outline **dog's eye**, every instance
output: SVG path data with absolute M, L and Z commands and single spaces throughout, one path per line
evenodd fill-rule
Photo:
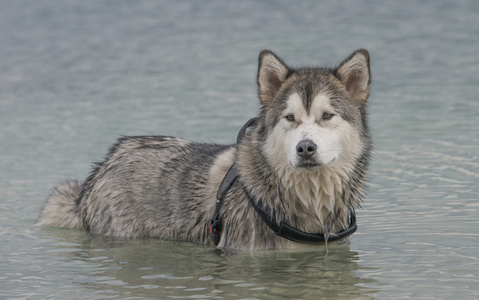
M 334 115 L 335 114 L 328 113 L 324 113 L 323 115 L 323 119 L 326 120 L 327 120 L 331 119 Z
M 290 114 L 285 117 L 288 121 L 292 122 L 295 121 L 295 118 L 293 114 Z

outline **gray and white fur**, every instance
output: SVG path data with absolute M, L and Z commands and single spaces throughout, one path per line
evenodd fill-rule
M 253 250 L 257 249 L 294 248 L 302 245 L 275 235 L 254 210 L 245 194 L 243 187 L 273 211 L 277 219 L 306 232 L 328 235 L 346 229 L 350 213 L 359 208 L 366 182 L 371 146 L 367 122 L 366 106 L 371 82 L 368 51 L 356 50 L 336 68 L 290 68 L 273 52 L 265 50 L 260 53 L 257 80 L 259 99 L 262 106 L 257 123 L 238 145 L 222 145 L 190 142 L 176 137 L 160 136 L 121 137 L 110 150 L 103 162 L 97 164 L 84 182 L 70 181 L 54 189 L 36 224 L 72 228 L 82 228 L 96 234 L 136 238 L 156 238 L 187 241 L 203 244 L 212 244 L 208 225 L 215 211 L 217 190 L 230 166 L 236 161 L 240 176 L 229 190 L 221 207 L 222 228 L 219 248 Z

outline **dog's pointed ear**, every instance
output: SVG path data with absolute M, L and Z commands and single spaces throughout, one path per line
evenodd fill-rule
M 354 52 L 345 60 L 339 66 L 336 71 L 336 75 L 345 86 L 347 90 L 355 100 L 359 101 L 361 104 L 365 104 L 369 96 L 371 79 L 370 72 L 370 63 L 368 50 L 361 49 Z
M 272 101 L 287 77 L 289 70 L 285 63 L 275 54 L 268 50 L 263 50 L 259 56 L 259 62 L 257 78 L 258 92 L 260 102 L 263 106 L 268 104 Z

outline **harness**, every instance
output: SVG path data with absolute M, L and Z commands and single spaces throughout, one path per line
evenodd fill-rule
M 304 232 L 287 224 L 282 221 L 278 222 L 273 210 L 264 205 L 262 200 L 252 195 L 248 189 L 242 184 L 243 190 L 252 206 L 256 212 L 271 230 L 277 235 L 281 237 L 298 243 L 315 244 L 323 244 L 329 242 L 337 241 L 346 237 L 354 233 L 357 229 L 356 216 L 354 211 L 350 212 L 348 228 L 337 233 L 331 234 L 325 239 L 324 235 Z M 220 214 L 220 209 L 228 191 L 239 176 L 239 174 L 236 163 L 233 163 L 223 179 L 218 189 L 216 199 L 217 197 L 215 212 L 210 223 L 210 234 L 215 245 L 219 244 L 222 226 L 222 218 Z M 246 134 L 246 130 L 257 123 L 258 118 L 251 118 L 240 130 L 237 137 L 237 146 Z

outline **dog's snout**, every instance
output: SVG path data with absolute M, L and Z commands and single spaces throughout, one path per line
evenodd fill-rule
M 309 140 L 301 140 L 296 147 L 296 151 L 299 156 L 304 158 L 308 158 L 312 156 L 316 153 L 317 147 L 317 146 L 313 141 Z

